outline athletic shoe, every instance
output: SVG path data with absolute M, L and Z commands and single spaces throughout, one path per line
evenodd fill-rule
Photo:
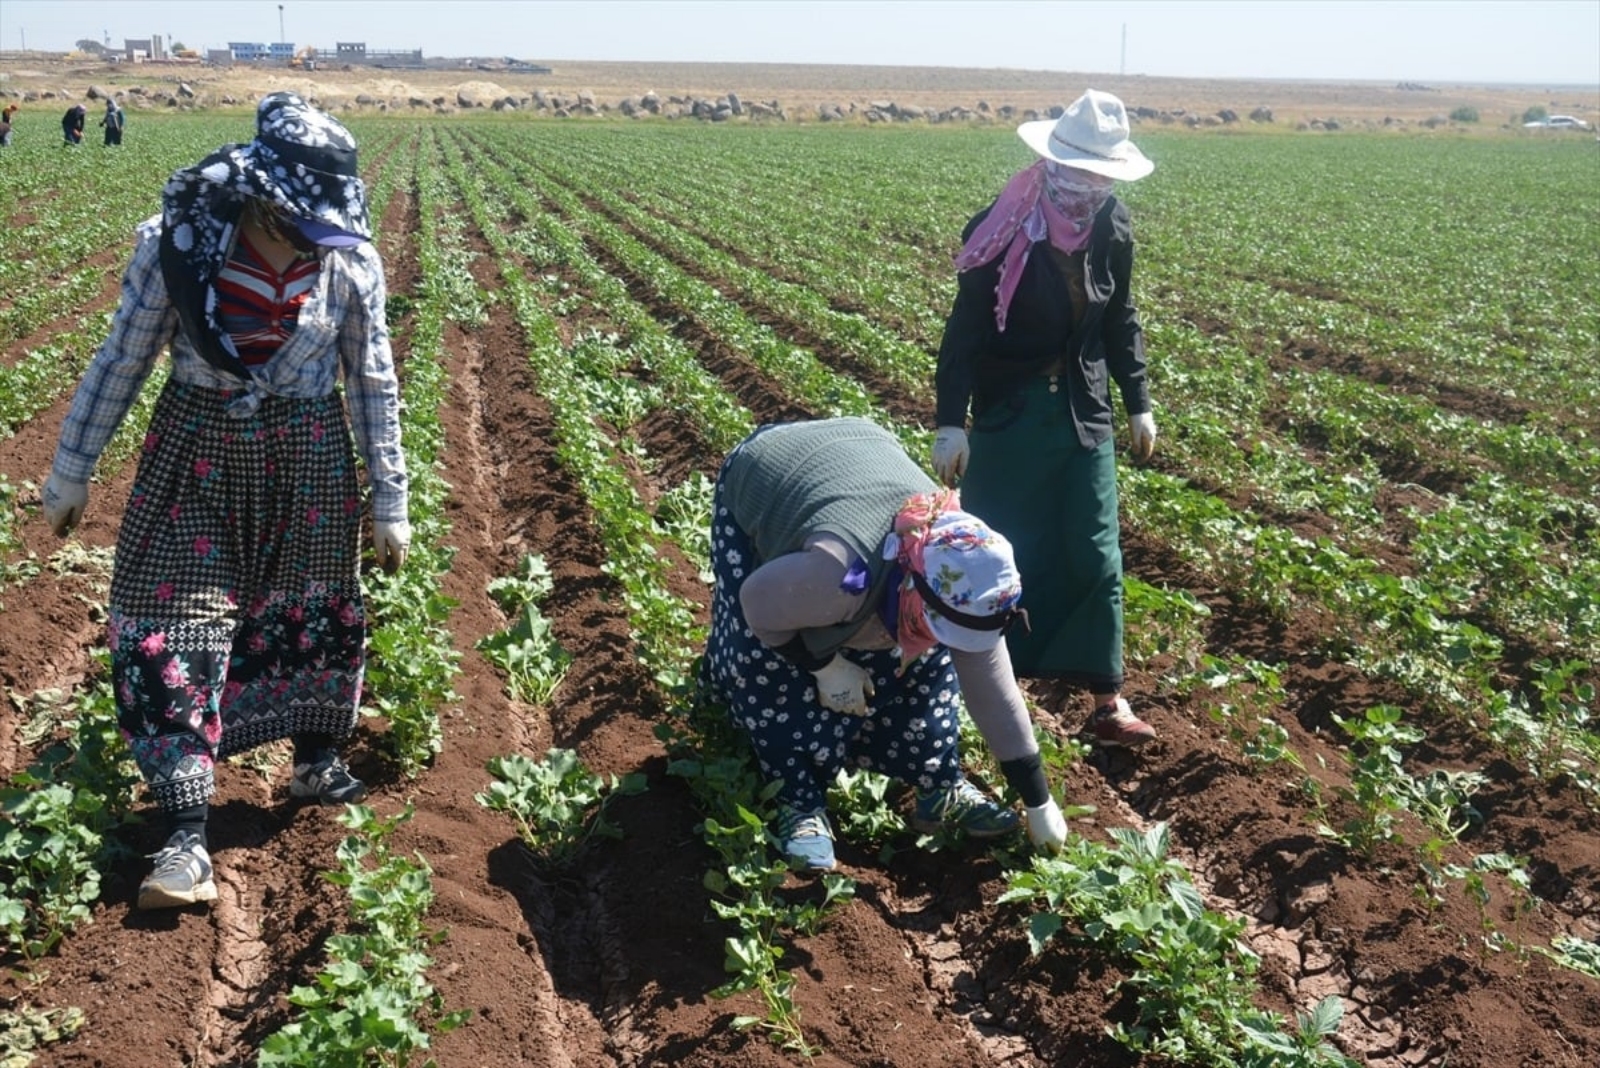
M 921 833 L 932 834 L 944 829 L 958 829 L 975 838 L 994 838 L 1011 832 L 1020 825 L 1020 817 L 1014 810 L 990 798 L 965 778 L 950 787 L 928 791 L 917 790 L 912 822 L 913 827 Z
M 786 856 L 797 866 L 806 871 L 830 871 L 836 867 L 832 828 L 824 810 L 803 811 L 784 805 L 780 810 L 776 823 L 776 835 Z
M 1088 721 L 1087 730 L 1097 744 L 1108 747 L 1136 748 L 1153 740 L 1156 736 L 1154 729 L 1133 714 L 1125 698 L 1118 697 L 1094 710 Z
M 217 899 L 217 890 L 212 878 L 213 868 L 207 851 L 195 833 L 177 830 L 168 840 L 165 846 L 150 858 L 154 860 L 153 871 L 140 884 L 136 908 L 149 909 L 178 907 Z
M 298 798 L 314 799 L 325 805 L 356 803 L 365 798 L 367 791 L 364 783 L 352 776 L 342 759 L 335 755 L 327 757 L 314 764 L 296 764 L 290 784 L 290 796 Z

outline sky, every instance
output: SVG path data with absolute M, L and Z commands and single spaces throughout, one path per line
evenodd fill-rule
M 288 42 L 328 49 L 337 41 L 364 41 L 370 49 L 422 49 L 426 56 L 510 57 L 544 63 L 582 60 L 863 64 L 972 67 L 1173 77 L 1600 86 L 1600 0 L 976 0 L 282 0 L 0 0 L 0 50 L 68 51 L 82 38 L 113 42 L 159 34 L 197 49 L 225 47 L 229 41 Z

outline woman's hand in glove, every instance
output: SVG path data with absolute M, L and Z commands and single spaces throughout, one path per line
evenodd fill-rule
M 1035 849 L 1052 854 L 1058 853 L 1066 843 L 1067 827 L 1063 814 L 1053 797 L 1041 806 L 1028 806 L 1024 808 L 1028 836 Z
M 941 481 L 947 486 L 955 486 L 965 472 L 970 454 L 970 449 L 966 432 L 961 427 L 939 427 L 936 433 L 932 450 L 932 464 Z
M 53 533 L 60 537 L 65 537 L 76 527 L 86 508 L 88 493 L 88 484 L 71 482 L 59 479 L 52 472 L 41 490 L 42 512 Z
M 390 522 L 375 521 L 373 527 L 375 556 L 378 564 L 387 574 L 396 574 L 400 569 L 408 553 L 411 536 L 411 529 L 407 520 Z
M 813 673 L 816 679 L 819 701 L 825 708 L 837 712 L 864 717 L 868 711 L 866 698 L 874 694 L 874 686 L 869 672 L 841 655 L 836 655 L 833 660 Z
M 1137 460 L 1146 461 L 1153 456 L 1157 434 L 1157 430 L 1152 413 L 1146 412 L 1130 416 L 1130 429 L 1132 453 Z

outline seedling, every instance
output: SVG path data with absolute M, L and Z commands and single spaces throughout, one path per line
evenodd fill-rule
M 552 747 L 539 763 L 519 753 L 491 759 L 487 768 L 495 778 L 487 792 L 475 795 L 477 802 L 492 810 L 509 812 L 516 821 L 522 842 L 549 868 L 566 867 L 594 837 L 621 838 L 621 829 L 606 819 L 605 810 L 613 796 L 639 794 L 646 789 L 646 777 L 638 772 L 606 780 L 585 768 L 574 751 Z

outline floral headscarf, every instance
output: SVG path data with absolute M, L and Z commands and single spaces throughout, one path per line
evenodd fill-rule
M 896 639 L 901 651 L 901 671 L 930 649 L 940 644 L 977 653 L 997 645 L 1010 622 L 1022 613 L 1017 606 L 1022 593 L 1009 542 L 982 521 L 960 509 L 958 490 L 945 489 L 908 498 L 897 514 L 883 550 L 884 559 L 894 559 L 900 569 Z
M 358 175 L 356 142 L 339 120 L 314 108 L 293 93 L 281 92 L 265 96 L 257 107 L 257 137 L 249 143 L 224 146 L 195 165 L 172 174 L 163 192 L 160 261 L 164 278 L 186 335 L 209 363 L 242 379 L 248 377 L 241 364 L 221 343 L 222 332 L 215 318 L 215 293 L 212 283 L 225 263 L 244 205 L 252 200 L 268 202 L 293 217 L 365 239 L 371 239 L 364 186 Z

